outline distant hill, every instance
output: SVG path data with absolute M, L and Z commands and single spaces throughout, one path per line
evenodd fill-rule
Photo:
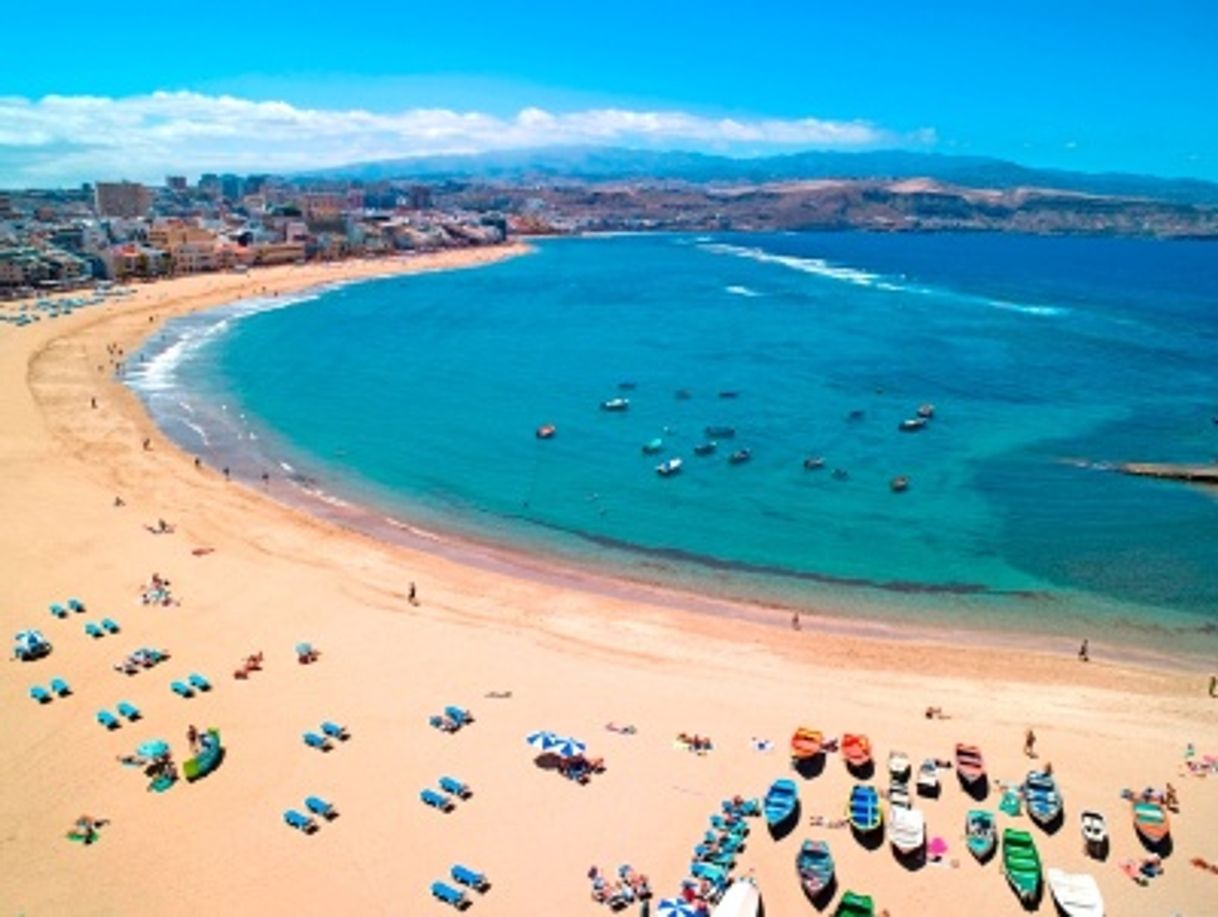
M 1142 197 L 1175 203 L 1218 204 L 1218 183 L 1186 178 L 1168 178 L 1122 173 L 1090 173 L 1028 167 L 1002 159 L 892 150 L 865 152 L 804 152 L 755 158 L 736 158 L 690 152 L 637 150 L 613 147 L 561 147 L 389 160 L 354 164 L 303 173 L 301 177 L 375 181 L 391 179 L 528 181 L 653 179 L 698 182 L 756 182 L 831 178 L 880 179 L 929 178 L 962 186 L 1004 189 L 1033 186 L 1120 197 Z

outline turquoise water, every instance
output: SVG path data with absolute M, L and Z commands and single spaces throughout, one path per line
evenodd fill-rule
M 163 425 L 186 447 L 249 477 L 265 468 L 332 493 L 376 504 L 405 518 L 709 591 L 815 604 L 829 595 L 993 623 L 1105 615 L 1136 632 L 1197 634 L 1218 644 L 1218 500 L 1195 489 L 1114 475 L 1105 463 L 1133 460 L 1209 461 L 1218 446 L 1218 248 L 1203 243 L 959 235 L 774 234 L 547 240 L 530 256 L 475 270 L 388 279 L 333 289 L 284 309 L 260 302 L 178 321 L 146 350 L 145 374 L 132 380 Z M 693 453 L 706 425 L 731 425 L 738 433 L 705 458 Z M 935 419 L 916 434 L 896 430 L 925 401 L 936 405 Z M 656 462 L 677 455 L 685 461 L 680 475 L 659 477 Z M 602 400 L 629 397 L 626 413 L 600 411 Z M 557 425 L 557 436 L 543 442 L 533 434 L 542 422 Z M 888 482 L 900 474 L 911 479 L 907 492 L 893 494 Z M 644 455 L 641 446 L 659 436 L 661 455 Z M 748 448 L 752 459 L 734 466 L 727 455 Z M 805 470 L 808 455 L 824 456 L 823 470 Z

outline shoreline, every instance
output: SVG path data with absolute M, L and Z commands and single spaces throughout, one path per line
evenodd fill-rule
M 1096 874 L 1111 913 L 1191 913 L 1212 896 L 1212 876 L 1187 865 L 1193 855 L 1214 856 L 1208 830 L 1218 815 L 1218 781 L 1183 776 L 1183 747 L 1211 754 L 1214 707 L 1198 674 L 1173 666 L 1137 667 L 1110 657 L 1093 640 L 1090 664 L 1059 653 L 962 643 L 954 632 L 919 634 L 898 626 L 863 635 L 771 626 L 772 610 L 740 605 L 755 617 L 691 611 L 658 590 L 607 595 L 534 576 L 473 566 L 442 554 L 389 544 L 289 506 L 203 468 L 161 434 L 134 392 L 107 370 L 108 344 L 130 351 L 169 314 L 202 309 L 268 288 L 285 291 L 341 278 L 330 268 L 271 268 L 250 277 L 204 276 L 143 288 L 129 300 L 0 334 L 0 497 L 8 522 L 0 531 L 0 619 L 11 631 L 38 626 L 55 645 L 49 658 L 0 667 L 6 710 L 0 754 L 0 816 L 9 827 L 1 846 L 11 880 L 0 889 L 0 909 L 16 913 L 165 914 L 199 900 L 233 913 L 424 913 L 430 885 L 459 861 L 486 873 L 494 884 L 477 912 L 509 915 L 538 913 L 537 864 L 546 864 L 545 912 L 601 913 L 588 899 L 587 866 L 631 863 L 650 876 L 658 897 L 671 895 L 689 869 L 689 848 L 726 795 L 759 796 L 788 766 L 786 744 L 795 725 L 870 734 L 878 750 L 948 758 L 958 740 L 982 745 L 993 776 L 1008 781 L 1036 765 L 1021 752 L 1024 729 L 1035 727 L 1041 760 L 1052 760 L 1070 810 L 1106 809 L 1114 830 L 1110 863 L 1085 860 L 1073 829 L 1035 836 L 1047 865 Z M 925 801 L 928 829 L 947 838 L 959 865 L 913 869 L 827 828 L 804 826 L 778 841 L 757 829 L 738 866 L 758 876 L 769 913 L 798 914 L 809 906 L 790 868 L 803 835 L 832 841 L 842 886 L 865 891 L 896 916 L 920 913 L 1022 915 L 996 864 L 980 867 L 957 843 L 966 810 L 978 803 L 957 788 L 949 770 L 941 798 Z M 1163 876 L 1141 889 L 1115 868 L 1123 859 L 1143 856 L 1118 792 L 1169 780 L 1178 787 L 1182 814 L 1173 815 L 1174 852 Z M 187 726 L 220 729 L 227 755 L 215 775 L 159 793 L 114 760 L 153 737 L 168 741 L 182 760 Z M 583 787 L 540 768 L 522 738 L 538 728 L 580 737 L 609 767 Z M 831 755 L 822 774 L 800 781 L 806 815 L 838 815 L 853 778 Z M 284 826 L 282 812 L 313 793 L 333 802 L 342 815 L 307 838 Z M 475 795 L 445 816 L 416 798 L 443 773 L 471 784 Z M 304 746 L 300 735 L 328 718 L 347 726 L 352 737 L 325 754 Z M 127 677 L 112 665 L 141 644 L 171 651 L 168 663 Z M 109 822 L 89 848 L 64 841 L 64 831 L 83 811 Z M 447 703 L 471 709 L 476 722 L 452 736 L 427 725 Z M 152 570 L 169 579 L 178 605 L 144 606 L 137 597 Z M 137 705 L 143 717 L 106 731 L 94 717 L 122 700 Z M 194 671 L 210 677 L 213 689 L 183 700 L 168 685 Z M 27 691 L 57 676 L 69 681 L 72 694 L 36 705 Z M 691 731 L 714 739 L 714 752 L 699 756 L 673 747 L 672 736 Z M 265 666 L 242 680 L 229 675 L 241 659 L 265 651 Z M 73 595 L 87 611 L 57 621 L 46 608 Z M 90 639 L 81 624 L 114 617 L 120 633 Z M 464 266 L 454 257 L 398 264 L 400 271 Z M 292 648 L 306 640 L 322 652 L 315 664 L 300 665 Z M 381 264 L 343 268 L 344 278 L 384 273 Z M 486 261 L 524 249 L 458 254 Z M 160 517 L 175 527 L 169 535 L 148 532 Z M 927 705 L 943 707 L 947 721 L 923 717 Z M 604 728 L 610 722 L 637 727 L 629 736 Z
M 620 563 L 600 565 L 543 544 L 514 542 L 455 523 L 424 522 L 376 502 L 342 489 L 333 494 L 285 472 L 284 461 L 298 462 L 298 456 L 267 451 L 260 434 L 258 445 L 229 459 L 223 450 L 211 458 L 213 468 L 233 464 L 235 482 L 284 505 L 362 536 L 415 551 L 433 554 L 462 565 L 559 588 L 583 590 L 593 595 L 763 625 L 770 629 L 788 630 L 792 614 L 799 613 L 804 633 L 1009 651 L 1028 651 L 1068 658 L 1074 656 L 1074 636 L 1044 626 L 1040 616 L 1029 626 L 1012 626 L 1006 618 L 986 624 L 963 620 L 974 610 L 961 606 L 920 622 L 919 608 L 896 604 L 903 594 L 928 602 L 940 595 L 947 602 L 962 596 L 1070 605 L 1070 593 L 990 593 L 986 587 L 951 584 L 856 582 L 822 573 L 759 568 L 668 550 L 605 541 L 600 547 L 621 554 Z M 1194 628 L 1137 622 L 1116 612 L 1109 618 L 1079 615 L 1079 634 L 1115 626 L 1117 638 L 1092 643 L 1107 659 L 1119 664 L 1165 671 L 1207 671 L 1206 651 L 1190 653 L 1161 645 L 1140 646 L 1146 639 L 1183 640 L 1191 633 L 1208 634 L 1204 620 Z M 773 595 L 755 599 L 742 596 L 751 578 L 768 576 L 813 587 L 802 600 Z M 685 584 L 695 575 L 733 578 L 718 592 Z M 124 379 L 123 387 L 140 401 L 141 409 L 151 413 L 151 393 Z M 271 492 L 257 487 L 258 466 L 265 465 L 274 482 L 287 484 Z M 302 297 L 348 281 L 340 280 L 291 291 L 290 296 Z M 207 311 L 234 309 L 241 300 L 210 304 Z M 647 566 L 663 569 L 672 562 L 687 569 L 647 574 Z M 596 535 L 572 532 L 570 536 L 598 543 Z M 149 345 L 151 333 L 134 345 L 139 353 Z M 174 436 L 158 425 L 158 433 L 173 443 Z M 184 443 L 174 444 L 184 457 L 191 453 Z M 631 558 L 639 561 L 637 569 L 626 566 Z M 359 281 L 380 279 L 378 274 Z

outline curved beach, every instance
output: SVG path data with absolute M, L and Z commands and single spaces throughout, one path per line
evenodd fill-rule
M 460 862 L 485 872 L 494 886 L 473 907 L 487 914 L 597 913 L 585 873 L 628 863 L 649 875 L 658 894 L 675 893 L 709 815 L 727 795 L 757 796 L 790 770 L 786 750 L 795 726 L 869 734 L 881 763 L 894 747 L 914 758 L 949 758 L 958 740 L 982 746 L 993 777 L 1017 783 L 1032 765 L 1051 761 L 1066 796 L 1066 824 L 1051 837 L 1033 829 L 1045 865 L 1095 874 L 1112 914 L 1193 912 L 1216 895 L 1218 878 L 1188 865 L 1193 856 L 1218 859 L 1209 829 L 1218 813 L 1218 780 L 1182 776 L 1186 745 L 1210 755 L 1217 700 L 1206 697 L 1204 677 L 1161 658 L 1155 666 L 1116 661 L 1097 639 L 1089 664 L 1074 659 L 1072 646 L 1038 649 L 831 617 L 794 633 L 771 610 L 714 603 L 641 587 L 617 587 L 477 548 L 383 542 L 284 504 L 254 484 L 232 482 L 172 447 L 110 370 L 108 344 L 130 353 L 167 318 L 239 299 L 399 271 L 471 266 L 525 250 L 512 246 L 391 261 L 281 268 L 179 279 L 142 288 L 131 298 L 21 329 L 0 327 L 0 501 L 7 522 L 0 534 L 0 613 L 10 632 L 37 626 L 55 645 L 49 658 L 3 668 L 6 714 L 0 737 L 5 911 L 159 914 L 206 905 L 227 912 L 439 913 L 427 887 Z M 757 823 L 738 869 L 755 871 L 770 914 L 810 913 L 792 866 L 803 837 L 831 841 L 842 887 L 869 893 L 892 914 L 1021 913 L 995 862 L 980 867 L 962 847 L 963 813 L 974 805 L 945 771 L 942 797 L 922 803 L 930 832 L 949 841 L 948 863 L 908 870 L 885 848 L 868 852 L 845 831 L 807 825 L 807 816 L 839 817 L 852 781 L 837 755 L 829 755 L 821 775 L 799 782 L 803 824 L 776 843 Z M 227 755 L 215 774 L 157 795 L 140 773 L 115 762 L 147 738 L 166 738 L 182 761 L 191 725 L 220 729 Z M 1180 793 L 1166 873 L 1141 888 L 1117 867 L 1143 855 L 1119 792 L 1171 781 Z M 608 768 L 582 786 L 538 767 L 523 737 L 540 728 L 580 737 Z M 308 838 L 286 828 L 281 815 L 313 793 L 332 801 L 341 815 Z M 1114 839 L 1107 863 L 1084 858 L 1076 818 L 1086 807 L 1107 812 Z M 447 773 L 469 783 L 474 794 L 446 816 L 422 805 L 417 794 Z M 300 737 L 325 719 L 345 724 L 352 737 L 325 754 L 306 747 Z M 142 644 L 169 649 L 170 661 L 130 677 L 112 665 Z M 428 717 L 451 703 L 472 710 L 476 722 L 451 735 L 428 727 Z M 153 571 L 169 579 L 180 606 L 142 606 L 138 593 Z M 82 811 L 109 821 L 91 846 L 67 843 L 63 833 Z M 123 699 L 136 704 L 144 717 L 107 733 L 93 717 Z M 57 675 L 71 683 L 72 695 L 39 706 L 25 694 Z M 207 674 L 214 689 L 182 700 L 167 685 L 193 671 Z M 714 750 L 699 756 L 673 747 L 681 731 L 712 737 Z M 56 621 L 45 609 L 73 595 L 87 610 Z M 121 632 L 91 640 L 81 627 L 106 616 Z M 293 648 L 305 640 L 322 651 L 318 662 L 299 665 Z M 264 652 L 263 670 L 233 679 L 242 658 Z M 1027 727 L 1037 731 L 1038 763 L 1022 755 Z M 923 718 L 928 704 L 944 708 L 947 720 Z M 150 534 L 158 518 L 173 523 L 172 534 Z M 636 727 L 629 736 L 604 729 L 610 721 Z

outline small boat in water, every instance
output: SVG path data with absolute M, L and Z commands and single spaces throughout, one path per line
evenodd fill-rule
M 712 425 L 704 428 L 704 432 L 707 437 L 716 438 L 731 438 L 735 436 L 736 431 L 734 427 L 726 426 L 720 426 Z
M 626 391 L 631 391 L 637 389 L 637 384 L 632 381 L 623 381 L 618 384 L 619 390 Z
M 824 457 L 820 456 L 809 456 L 804 459 L 803 466 L 805 470 L 819 470 L 824 468 L 826 462 Z
M 846 419 L 851 422 L 855 422 L 862 421 L 866 417 L 865 410 L 857 409 L 849 412 Z
M 739 391 L 721 391 L 717 394 L 720 399 L 734 399 L 739 397 Z
M 1086 852 L 1094 858 L 1103 860 L 1106 856 L 1109 840 L 1105 817 L 1102 813 L 1092 810 L 1086 810 L 1081 813 L 1080 820 L 1081 833 L 1084 840 Z
M 837 468 L 832 471 L 831 476 L 834 480 L 843 481 L 849 479 L 849 473 L 846 469 Z
M 699 444 L 694 447 L 694 453 L 699 456 L 706 456 L 711 454 L 717 449 L 717 443 L 713 441 L 710 441 Z
M 1030 906 L 1035 905 L 1039 894 L 1042 877 L 1040 858 L 1032 837 L 1028 832 L 1016 829 L 1006 828 L 1002 840 L 1003 871 L 1009 883 L 1023 904 Z
M 928 422 L 927 418 L 923 417 L 907 418 L 901 421 L 898 426 L 898 430 L 902 432 L 916 432 L 921 430 L 927 426 Z
M 794 815 L 798 802 L 798 790 L 795 783 L 791 779 L 781 778 L 772 784 L 765 797 L 763 804 L 763 810 L 767 824 L 771 827 L 778 827 L 786 823 Z
M 692 398 L 692 393 L 687 389 L 678 389 L 675 393 L 675 398 L 678 400 L 688 400 Z
M 657 437 L 649 441 L 642 446 L 642 450 L 643 454 L 651 455 L 659 453 L 663 448 L 663 443 L 662 439 Z
M 1047 873 L 1048 885 L 1053 898 L 1060 910 L 1068 917 L 1103 917 L 1104 907 L 1102 895 L 1094 877 L 1088 874 L 1071 874 L 1055 868 L 1048 868 Z
M 541 439 L 550 439 L 556 434 L 556 427 L 551 424 L 546 424 L 537 428 L 536 433 L 536 438 Z
M 1056 780 L 1051 773 L 1033 771 L 1028 774 L 1023 785 L 1023 795 L 1029 816 L 1042 827 L 1051 823 L 1061 815 L 1063 804 Z
M 670 476 L 676 474 L 681 470 L 683 463 L 682 458 L 672 458 L 656 466 L 656 472 L 661 476 Z
M 994 852 L 997 841 L 995 816 L 992 812 L 985 810 L 969 810 L 966 816 L 966 845 L 975 858 L 980 862 L 985 862 Z
M 911 480 L 906 476 L 899 476 L 894 478 L 890 482 L 890 489 L 895 493 L 901 493 L 907 491 Z
M 935 416 L 935 409 L 934 404 L 926 403 L 921 405 L 920 405 L 916 412 L 918 417 L 929 420 Z
M 729 456 L 729 463 L 734 465 L 743 463 L 747 461 L 751 458 L 751 452 L 747 449 L 742 449 L 734 452 Z
M 832 885 L 835 867 L 828 843 L 824 841 L 805 840 L 796 856 L 796 870 L 805 893 L 813 901 L 820 897 Z
M 627 411 L 630 403 L 628 398 L 617 397 L 602 402 L 600 406 L 602 410 L 614 412 Z

